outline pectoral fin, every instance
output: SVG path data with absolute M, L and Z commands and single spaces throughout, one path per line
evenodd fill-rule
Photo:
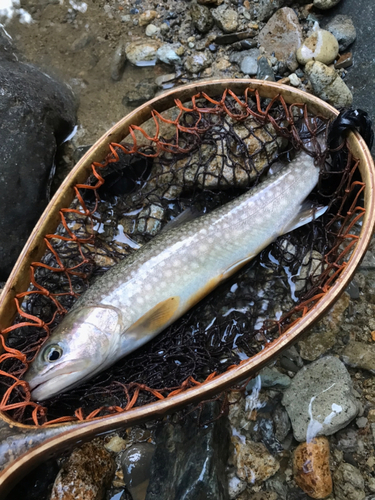
M 172 297 L 159 303 L 144 315 L 125 331 L 127 335 L 135 335 L 139 338 L 150 335 L 166 326 L 169 320 L 171 319 L 178 308 L 180 300 L 180 297 Z
M 284 234 L 289 232 L 308 223 L 324 214 L 328 208 L 328 206 L 312 206 L 310 202 L 306 202 L 302 204 L 302 205 L 300 210 L 294 218 L 285 226 L 280 234 Z

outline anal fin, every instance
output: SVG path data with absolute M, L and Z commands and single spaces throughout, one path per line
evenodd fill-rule
M 325 213 L 329 206 L 314 206 L 309 202 L 304 202 L 301 206 L 300 210 L 292 220 L 285 226 L 280 234 L 284 234 L 289 232 L 302 226 L 318 218 Z

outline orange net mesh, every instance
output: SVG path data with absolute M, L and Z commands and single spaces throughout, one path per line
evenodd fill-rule
M 360 220 L 364 213 L 362 194 L 365 187 L 358 174 L 358 165 L 345 144 L 342 145 L 339 168 L 334 154 L 328 155 L 322 152 L 316 135 L 327 131 L 327 119 L 309 114 L 305 105 L 297 104 L 287 105 L 280 94 L 271 100 L 262 99 L 257 92 L 248 88 L 242 97 L 227 89 L 218 99 L 202 93 L 194 96 L 188 105 L 176 100 L 176 106 L 168 116 L 152 112 L 153 134 L 147 132 L 146 127 L 130 126 L 129 133 L 132 143 L 110 144 L 106 161 L 92 163 L 92 174 L 86 184 L 75 185 L 75 199 L 71 206 L 60 211 L 61 222 L 55 233 L 45 235 L 46 252 L 42 260 L 31 265 L 29 290 L 16 296 L 17 317 L 13 325 L 2 331 L 0 336 L 3 352 L 0 358 L 0 409 L 17 421 L 39 425 L 87 419 L 128 410 L 137 405 L 173 396 L 187 389 L 207 382 L 221 373 L 233 369 L 270 344 L 308 312 L 327 292 L 345 267 L 358 238 Z M 190 207 L 211 210 L 257 184 L 274 160 L 281 157 L 288 159 L 294 151 L 303 148 L 306 137 L 315 145 L 314 157 L 321 170 L 320 181 L 313 195 L 314 200 L 329 206 L 325 215 L 306 226 L 279 238 L 250 264 L 133 356 L 70 393 L 59 395 L 43 405 L 31 401 L 28 384 L 21 378 L 54 327 L 95 277 L 151 239 L 169 220 Z M 125 194 L 117 196 L 118 184 L 124 187 Z

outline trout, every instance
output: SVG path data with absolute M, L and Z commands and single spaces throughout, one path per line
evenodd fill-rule
M 30 386 L 32 400 L 41 401 L 72 388 L 104 370 L 151 339 L 180 317 L 222 282 L 247 263 L 279 236 L 308 222 L 318 215 L 310 208 L 306 210 L 304 202 L 318 182 L 319 171 L 310 155 L 301 150 L 290 163 L 241 196 L 201 217 L 160 233 L 136 252 L 119 263 L 98 279 L 92 285 L 78 300 L 47 340 L 30 366 L 25 377 Z

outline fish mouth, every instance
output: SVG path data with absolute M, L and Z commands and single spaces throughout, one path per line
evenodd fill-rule
M 60 393 L 68 390 L 82 381 L 82 377 L 73 377 L 72 381 L 72 374 L 77 372 L 71 372 L 63 374 L 59 374 L 58 377 L 54 377 L 47 380 L 44 380 L 39 382 L 37 378 L 29 382 L 30 391 L 31 395 L 31 399 L 35 401 L 42 401 L 50 398 Z

